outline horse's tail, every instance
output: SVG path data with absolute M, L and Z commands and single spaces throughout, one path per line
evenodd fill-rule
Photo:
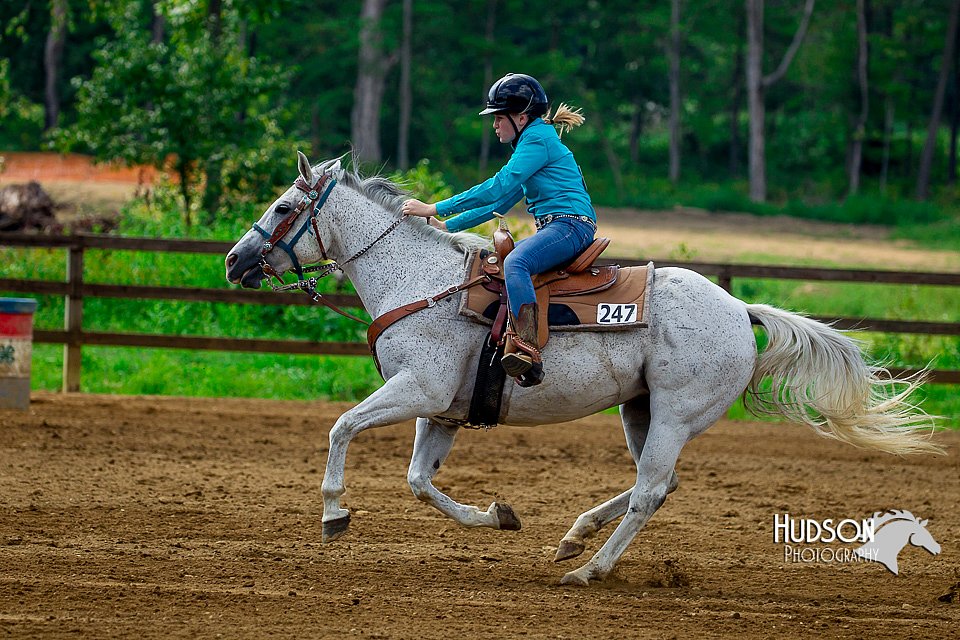
M 844 441 L 859 447 L 870 448 L 896 454 L 925 453 L 945 453 L 941 447 L 929 440 L 935 428 L 933 418 L 911 403 L 909 397 L 924 381 L 924 374 L 905 379 L 894 379 L 885 369 L 868 365 L 864 360 L 859 344 L 843 332 L 809 318 L 765 305 L 747 304 L 746 308 L 750 316 L 765 328 L 769 343 L 760 357 L 745 393 L 745 405 L 755 415 L 780 415 L 793 421 L 806 423 L 823 436 Z M 769 392 L 761 391 L 761 381 L 768 376 L 773 380 Z

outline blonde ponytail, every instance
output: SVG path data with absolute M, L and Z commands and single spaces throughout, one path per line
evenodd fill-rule
M 545 123 L 552 124 L 557 127 L 561 136 L 563 133 L 581 125 L 585 122 L 585 118 L 582 114 L 582 109 L 578 108 L 574 109 L 562 102 L 557 109 L 556 113 L 551 117 L 549 111 L 542 117 Z

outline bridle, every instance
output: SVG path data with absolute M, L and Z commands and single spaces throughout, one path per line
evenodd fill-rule
M 300 290 L 307 293 L 313 302 L 323 304 L 343 316 L 368 326 L 367 340 L 378 371 L 382 371 L 375 347 L 378 336 L 397 321 L 421 310 L 433 307 L 441 300 L 456 293 L 490 281 L 490 274 L 482 273 L 459 285 L 452 286 L 433 296 L 388 311 L 369 323 L 341 309 L 324 298 L 315 288 L 319 280 L 359 258 L 398 227 L 409 216 L 403 215 L 388 226 L 378 237 L 340 264 L 328 257 L 319 232 L 317 217 L 337 181 L 327 174 L 323 174 L 312 187 L 299 176 L 293 185 L 304 194 L 294 209 L 281 220 L 270 234 L 254 222 L 253 228 L 266 239 L 261 248 L 259 265 L 268 277 L 268 282 L 274 291 Z M 295 254 L 294 248 L 310 225 L 326 264 L 302 266 Z M 299 281 L 284 285 L 282 276 L 266 262 L 266 256 L 277 247 L 283 249 L 291 259 Z M 308 207 L 312 208 L 311 213 L 288 243 L 282 240 L 290 231 L 296 220 Z M 305 273 L 319 272 L 318 276 L 304 277 Z M 269 278 L 276 278 L 281 284 L 276 286 Z
M 375 239 L 341 264 L 328 258 L 317 224 L 317 218 L 337 181 L 328 174 L 322 174 L 312 187 L 300 176 L 293 184 L 303 195 L 294 209 L 281 220 L 270 234 L 255 222 L 252 228 L 266 239 L 261 248 L 259 265 L 268 278 L 268 282 L 274 291 L 300 290 L 306 292 L 315 303 L 321 303 L 347 318 L 366 325 L 369 323 L 341 309 L 324 298 L 316 289 L 319 280 L 359 258 L 399 226 L 408 216 L 401 216 Z M 302 266 L 294 250 L 295 246 L 311 226 L 325 264 Z M 286 252 L 291 260 L 299 281 L 285 285 L 281 275 L 266 262 L 266 256 L 277 247 Z M 296 220 L 310 206 L 311 213 L 288 242 L 282 240 L 291 230 Z M 304 273 L 319 272 L 317 276 L 304 277 Z M 277 279 L 281 283 L 275 286 L 271 278 Z

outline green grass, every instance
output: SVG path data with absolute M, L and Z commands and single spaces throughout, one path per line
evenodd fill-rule
M 233 396 L 302 399 L 360 400 L 382 384 L 370 358 L 298 356 L 278 354 L 209 352 L 163 349 L 84 347 L 82 383 L 84 391 L 125 394 L 164 394 L 194 396 Z M 322 307 L 289 307 L 147 300 L 87 299 L 84 304 L 84 329 L 91 331 L 364 342 L 364 328 Z M 734 295 L 748 302 L 759 302 L 814 315 L 885 318 L 956 322 L 960 315 L 960 289 L 943 287 L 734 279 Z M 222 256 L 91 250 L 85 253 L 84 277 L 87 282 L 224 288 Z M 208 226 L 187 229 L 160 197 L 152 209 L 136 203 L 125 210 L 121 232 L 126 235 L 157 237 L 196 237 L 224 239 L 238 238 L 259 215 L 260 208 L 248 205 Z M 899 335 L 861 332 L 855 336 L 863 342 L 870 358 L 890 366 L 960 369 L 960 337 Z M 65 280 L 66 250 L 0 248 L 5 277 L 53 280 Z M 55 390 L 61 386 L 62 346 L 35 345 L 33 365 L 33 388 Z M 894 231 L 901 237 L 941 244 L 960 243 L 960 230 L 944 221 L 919 224 L 904 223 Z M 949 424 L 960 424 L 960 397 L 955 386 L 929 385 L 922 390 L 927 411 L 948 417 Z M 736 187 L 715 188 L 707 185 L 691 194 L 692 202 L 711 209 L 746 208 Z M 53 296 L 36 296 L 40 302 L 35 321 L 36 328 L 55 329 L 63 326 L 63 299 Z M 843 210 L 824 205 L 819 216 L 854 211 L 861 217 L 873 215 L 864 201 L 854 201 Z M 664 188 L 649 192 L 660 206 L 670 206 L 670 195 Z M 924 221 L 932 210 L 903 208 Z M 776 256 L 749 256 L 751 262 L 777 262 Z M 330 278 L 322 282 L 321 291 L 333 291 L 336 284 Z M 746 415 L 738 403 L 729 414 L 735 418 Z M 760 208 L 755 213 L 766 215 L 773 211 Z
M 82 388 L 85 392 L 131 395 L 172 395 L 202 397 L 247 397 L 304 400 L 360 400 L 376 390 L 382 383 L 371 359 L 356 357 L 310 356 L 259 353 L 210 352 L 169 349 L 142 349 L 123 347 L 83 347 Z M 32 389 L 58 390 L 61 385 L 63 346 L 39 344 L 34 346 L 32 381 Z

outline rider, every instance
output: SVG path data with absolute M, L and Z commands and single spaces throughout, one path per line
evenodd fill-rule
M 413 199 L 403 204 L 403 213 L 428 218 L 431 225 L 453 232 L 471 228 L 493 218 L 495 212 L 505 212 L 525 197 L 538 230 L 533 236 L 519 241 L 504 262 L 504 273 L 508 294 L 510 317 L 507 348 L 501 361 L 506 372 L 524 386 L 539 384 L 543 377 L 538 338 L 538 310 L 532 276 L 567 264 L 591 244 L 596 230 L 596 216 L 580 169 L 571 152 L 560 140 L 560 133 L 583 123 L 583 116 L 562 103 L 554 116 L 550 118 L 547 97 L 538 80 L 526 74 L 507 74 L 490 87 L 485 108 L 479 115 L 495 114 L 493 126 L 501 143 L 510 143 L 514 151 L 509 161 L 495 176 L 468 190 L 432 205 Z M 431 217 L 459 214 L 442 222 Z

